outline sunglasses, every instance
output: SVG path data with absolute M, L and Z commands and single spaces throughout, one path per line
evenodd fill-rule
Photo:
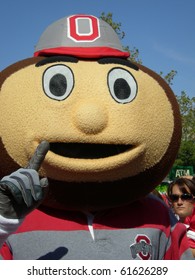
M 189 201 L 194 199 L 194 196 L 193 195 L 188 193 L 185 193 L 181 195 L 173 194 L 169 196 L 169 197 L 172 202 L 177 202 L 179 199 L 180 197 L 182 201 L 186 201 L 185 200 Z

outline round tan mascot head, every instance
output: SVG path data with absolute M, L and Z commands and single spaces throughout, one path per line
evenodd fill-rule
M 16 63 L 3 70 L 0 74 L 0 175 L 4 176 L 22 166 L 26 166 L 36 147 L 43 140 L 47 140 L 50 144 L 50 149 L 40 170 L 40 175 L 49 177 L 50 190 L 44 204 L 50 207 L 62 209 L 92 211 L 119 206 L 130 203 L 146 195 L 167 175 L 175 159 L 179 147 L 181 135 L 181 124 L 179 110 L 174 94 L 162 78 L 144 66 L 133 63 L 127 58 L 129 54 L 123 51 L 117 36 L 109 25 L 93 16 L 85 15 L 74 15 L 60 20 L 50 25 L 42 35 L 36 47 L 35 56 Z

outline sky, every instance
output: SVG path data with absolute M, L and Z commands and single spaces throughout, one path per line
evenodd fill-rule
M 123 46 L 129 46 L 130 49 L 137 48 L 140 54 L 139 56 L 144 65 L 158 73 L 162 71 L 165 75 L 172 70 L 178 71 L 171 87 L 176 95 L 180 95 L 183 90 L 190 98 L 195 97 L 195 0 L 113 0 L 35 0 L 31 1 L 25 0 L 1 0 L 0 19 L 0 71 L 12 64 L 23 59 L 33 56 L 35 46 L 43 31 L 51 24 L 61 18 L 75 14 L 89 14 L 99 17 L 103 13 L 112 13 L 114 22 L 121 23 L 121 30 L 125 32 L 125 37 L 121 42 Z

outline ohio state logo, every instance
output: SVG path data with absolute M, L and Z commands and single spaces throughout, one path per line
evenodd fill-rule
M 147 260 L 151 259 L 152 253 L 152 247 L 151 240 L 145 235 L 137 235 L 135 239 L 135 243 L 130 246 L 131 253 L 134 260 L 138 255 L 139 258 L 143 260 Z
M 75 15 L 67 18 L 68 28 L 68 33 L 67 35 L 68 37 L 76 42 L 92 42 L 99 38 L 100 36 L 99 20 L 95 17 L 90 15 Z

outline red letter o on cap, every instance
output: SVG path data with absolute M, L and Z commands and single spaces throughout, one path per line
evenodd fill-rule
M 99 25 L 99 21 L 96 17 L 88 15 L 76 15 L 68 18 L 68 37 L 75 41 L 82 42 L 80 41 L 86 42 L 90 42 L 94 41 L 100 37 Z

